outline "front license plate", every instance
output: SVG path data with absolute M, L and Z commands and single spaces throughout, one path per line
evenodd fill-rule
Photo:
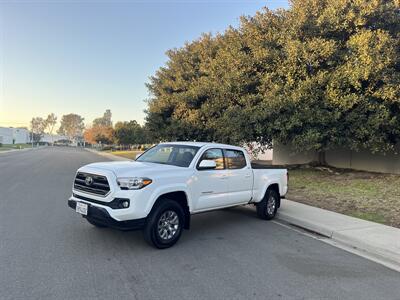
M 88 209 L 88 205 L 86 203 L 78 202 L 76 204 L 76 212 L 77 212 L 83 215 L 87 215 Z

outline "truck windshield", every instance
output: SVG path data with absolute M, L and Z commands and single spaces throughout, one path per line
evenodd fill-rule
M 195 146 L 179 145 L 172 145 L 164 144 L 162 145 L 158 145 L 150 149 L 141 155 L 141 156 L 135 160 L 141 162 L 146 162 L 164 164 L 172 165 L 182 167 L 188 167 L 199 149 L 200 148 Z

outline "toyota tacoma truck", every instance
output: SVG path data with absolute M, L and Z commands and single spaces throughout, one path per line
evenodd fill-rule
M 258 217 L 265 220 L 273 219 L 288 188 L 288 174 L 286 168 L 252 163 L 248 154 L 243 148 L 224 144 L 192 142 L 172 142 L 158 144 L 137 157 L 135 161 L 121 161 L 94 163 L 86 165 L 77 170 L 73 185 L 72 195 L 68 201 L 68 205 L 81 215 L 91 224 L 98 227 L 108 227 L 125 230 L 143 229 L 145 239 L 149 244 L 161 249 L 174 245 L 181 236 L 183 229 L 189 229 L 190 225 L 191 215 L 198 213 L 241 205 L 255 204 Z

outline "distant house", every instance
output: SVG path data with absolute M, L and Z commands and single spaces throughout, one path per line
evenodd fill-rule
M 50 144 L 55 142 L 64 140 L 68 140 L 68 137 L 61 135 L 56 135 L 44 134 L 41 139 L 40 141 L 45 143 L 49 143 Z
M 18 144 L 31 143 L 31 134 L 29 130 L 25 128 L 2 127 L 0 127 L 0 143 L 5 144 Z M 48 144 L 62 140 L 68 140 L 67 136 L 59 135 L 55 135 L 45 134 L 41 137 L 40 142 L 48 143 Z
M 30 135 L 29 131 L 25 128 L 2 127 L 0 127 L 0 128 L 0 143 L 5 144 L 18 144 L 29 143 L 30 141 Z

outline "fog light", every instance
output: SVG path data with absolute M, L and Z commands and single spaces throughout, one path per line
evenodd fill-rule
M 128 208 L 129 206 L 129 202 L 125 200 L 125 201 L 122 202 L 122 206 L 125 208 Z

